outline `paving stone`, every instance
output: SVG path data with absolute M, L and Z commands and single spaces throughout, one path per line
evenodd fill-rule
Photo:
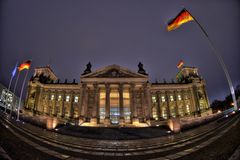
M 124 156 L 131 156 L 133 154 L 131 153 L 127 152 L 129 153 L 124 153 Z
M 171 160 L 174 159 L 180 158 L 182 156 L 175 154 L 170 154 L 172 155 L 164 156 L 167 158 Z
M 124 154 L 122 153 L 115 153 L 116 156 L 124 156 Z

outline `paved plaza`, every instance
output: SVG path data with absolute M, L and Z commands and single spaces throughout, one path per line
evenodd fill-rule
M 48 130 L 31 125 L 22 121 L 18 122 L 11 118 L 1 119 L 1 130 L 3 130 L 1 137 L 8 135 L 5 139 L 1 139 L 2 146 L 6 151 L 7 154 L 14 159 L 20 154 L 21 156 L 16 159 L 24 159 L 27 157 L 35 157 L 33 159 L 41 158 L 42 159 L 113 159 L 111 158 L 121 159 L 191 159 L 191 155 L 195 154 L 217 142 L 226 134 L 232 130 L 236 130 L 237 126 L 239 129 L 239 114 L 236 114 L 227 118 L 223 118 L 205 125 L 177 134 L 162 135 L 154 138 L 140 138 L 133 140 L 103 140 L 77 137 L 61 134 L 57 132 L 48 131 Z M 8 150 L 12 147 L 18 149 L 22 149 L 18 152 Z M 31 152 L 27 152 L 28 148 L 31 148 Z

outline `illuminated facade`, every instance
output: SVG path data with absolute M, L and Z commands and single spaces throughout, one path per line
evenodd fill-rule
M 4 86 L 1 83 L 0 86 L 0 106 L 1 106 L 5 108 L 5 106 L 7 110 L 16 110 L 17 107 L 19 103 L 19 98 L 16 96 Z
M 197 67 L 182 67 L 176 77 L 178 82 L 166 83 L 149 83 L 149 77 L 140 63 L 138 72 L 134 72 L 126 68 L 116 65 L 111 65 L 93 72 L 91 70 L 91 64 L 87 64 L 89 65 L 80 78 L 79 84 L 74 82 L 70 83 L 66 82 L 60 83 L 57 77 L 49 66 L 45 67 L 36 68 L 35 72 L 28 85 L 28 94 L 25 108 L 39 114 L 43 114 L 56 117 L 61 121 L 66 122 L 66 121 L 88 126 L 113 126 L 117 125 L 124 126 L 147 126 L 160 124 L 170 118 L 201 115 L 209 109 L 209 105 L 208 98 L 206 93 L 204 80 L 199 76 Z

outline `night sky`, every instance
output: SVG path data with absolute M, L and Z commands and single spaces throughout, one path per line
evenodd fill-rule
M 95 70 L 108 65 L 115 64 L 126 67 L 134 71 L 138 69 L 137 65 L 139 61 L 143 62 L 145 70 L 149 73 L 151 82 L 159 81 L 162 82 L 164 78 L 170 82 L 175 76 L 178 71 L 176 66 L 180 59 L 184 59 L 185 65 L 198 67 L 201 75 L 206 81 L 208 94 L 211 101 L 215 99 L 220 99 L 224 98 L 226 94 L 230 93 L 225 76 L 207 41 L 195 22 L 190 22 L 171 32 L 167 32 L 166 27 L 168 21 L 176 16 L 181 10 L 183 6 L 189 10 L 198 20 L 206 30 L 222 56 L 226 64 L 233 81 L 234 86 L 240 83 L 240 46 L 240 3 L 236 0 L 185 0 L 185 1 L 173 0 L 82 0 L 0 0 L 0 82 L 7 86 L 10 79 L 12 69 L 17 61 L 20 63 L 29 59 L 34 60 L 31 68 L 28 80 L 33 73 L 33 68 L 50 64 L 55 73 L 63 82 L 67 78 L 70 82 L 74 78 L 79 82 L 80 76 L 89 60 L 92 64 L 92 69 Z M 22 72 L 19 87 L 20 88 L 24 75 Z

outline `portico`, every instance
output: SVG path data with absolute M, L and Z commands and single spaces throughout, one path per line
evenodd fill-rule
M 88 121 L 88 116 L 90 119 L 90 123 L 96 124 L 113 125 L 121 125 L 134 123 L 139 122 L 139 117 L 143 121 L 143 118 L 147 112 L 145 112 L 145 103 L 147 102 L 147 98 L 144 94 L 146 87 L 145 87 L 148 81 L 148 76 L 133 72 L 125 68 L 121 67 L 117 65 L 112 65 L 92 73 L 81 76 L 81 81 L 84 92 L 83 97 L 92 93 L 95 96 L 90 99 L 82 99 L 82 107 L 85 107 L 86 100 L 88 106 L 86 110 L 84 109 L 82 121 Z

